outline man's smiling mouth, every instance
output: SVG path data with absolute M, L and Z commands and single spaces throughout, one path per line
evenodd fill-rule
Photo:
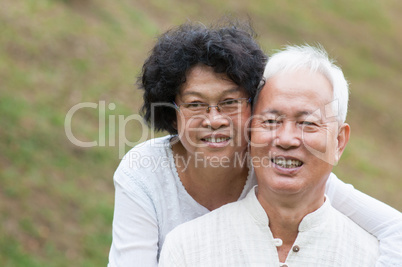
M 273 158 L 272 157 L 271 162 L 283 168 L 296 168 L 301 166 L 302 164 L 303 166 L 303 162 L 295 159 L 276 158 L 275 158 Z

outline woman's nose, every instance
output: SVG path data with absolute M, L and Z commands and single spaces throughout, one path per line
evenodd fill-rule
M 230 125 L 231 121 L 230 122 L 230 117 L 219 111 L 218 110 L 217 106 L 215 107 L 213 106 L 209 108 L 209 112 L 206 113 L 202 125 L 204 127 L 210 127 L 214 129 L 218 129 L 222 127 L 226 127 Z

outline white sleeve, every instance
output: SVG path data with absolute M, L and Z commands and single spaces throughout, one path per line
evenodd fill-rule
M 109 262 L 108 267 L 118 267 L 141 266 L 153 267 L 157 265 L 158 241 L 158 227 L 155 210 L 152 201 L 140 186 L 128 182 L 131 178 L 119 167 L 115 174 L 114 180 L 115 184 L 115 205 L 113 223 L 113 239 L 109 255 Z
M 186 267 L 186 265 L 183 258 L 184 252 L 182 248 L 177 246 L 179 244 L 176 242 L 179 238 L 170 237 L 173 236 L 169 233 L 166 237 L 165 241 L 163 245 L 159 260 L 159 264 L 158 267 Z
M 346 184 L 337 178 L 335 174 L 331 173 L 326 185 L 326 193 L 331 202 L 332 206 L 355 222 L 368 232 L 375 236 L 379 241 L 380 256 L 375 267 L 402 266 L 402 214 L 393 208 L 357 190 L 351 184 Z

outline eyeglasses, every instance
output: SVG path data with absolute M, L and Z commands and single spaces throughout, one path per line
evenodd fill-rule
M 173 103 L 180 112 L 186 117 L 190 117 L 196 115 L 202 115 L 211 111 L 211 108 L 215 108 L 217 111 L 222 113 L 226 115 L 231 115 L 236 114 L 242 111 L 244 104 L 249 105 L 247 104 L 251 102 L 251 98 L 239 98 L 235 99 L 231 99 L 223 101 L 218 102 L 217 105 L 210 105 L 206 103 L 198 102 L 188 103 L 184 103 L 177 105 L 174 101 Z

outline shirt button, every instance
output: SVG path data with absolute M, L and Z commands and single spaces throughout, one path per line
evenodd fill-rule
M 294 247 L 293 245 L 293 249 L 292 247 L 293 252 L 298 252 L 300 249 L 300 247 L 296 245 Z
M 283 242 L 280 238 L 274 238 L 273 242 L 274 240 L 274 245 L 278 247 L 281 246 L 282 246 Z

